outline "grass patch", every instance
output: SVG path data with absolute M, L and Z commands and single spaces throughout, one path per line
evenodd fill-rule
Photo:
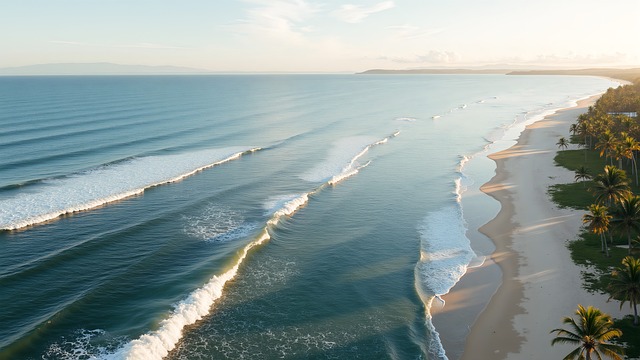
M 584 286 L 589 291 L 607 294 L 607 288 L 609 281 L 609 276 L 613 268 L 621 266 L 622 259 L 628 255 L 628 249 L 616 247 L 627 243 L 614 235 L 614 244 L 609 246 L 609 251 L 610 257 L 606 257 L 602 251 L 600 236 L 586 231 L 581 234 L 579 239 L 570 242 L 568 246 L 571 252 L 572 259 L 575 263 L 589 268 L 591 270 L 581 273 L 585 282 Z
M 548 192 L 554 202 L 559 206 L 565 208 L 571 208 L 581 210 L 587 210 L 589 205 L 593 203 L 594 199 L 593 195 L 588 190 L 592 183 L 592 181 L 586 181 L 581 183 L 559 184 L 553 185 L 549 187 Z
M 615 341 L 620 344 L 625 346 L 625 352 L 626 358 L 640 358 L 640 341 L 637 340 L 640 339 L 640 326 L 633 326 L 633 315 L 629 315 L 621 319 L 614 319 L 614 327 L 620 329 L 623 333 L 622 337 Z
M 603 171 L 606 164 L 605 159 L 600 157 L 598 151 L 592 150 L 566 150 L 558 152 L 554 159 L 557 166 L 561 166 L 573 171 L 575 171 L 583 166 L 587 168 L 590 175 L 595 176 Z

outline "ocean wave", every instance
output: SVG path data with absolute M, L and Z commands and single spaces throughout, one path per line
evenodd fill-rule
M 282 218 L 293 215 L 296 211 L 307 204 L 310 196 L 319 192 L 327 185 L 331 185 L 334 178 L 342 176 L 341 180 L 350 176 L 352 171 L 357 171 L 370 163 L 360 166 L 354 166 L 356 160 L 364 154 L 372 146 L 385 143 L 387 138 L 376 141 L 367 138 L 368 145 L 355 147 L 356 156 L 352 153 L 346 156 L 340 152 L 339 157 L 349 164 L 340 168 L 322 184 L 308 193 L 279 195 L 268 199 L 263 207 L 271 216 L 258 236 L 241 250 L 234 265 L 227 271 L 219 275 L 214 275 L 205 285 L 189 294 L 186 298 L 176 304 L 172 313 L 159 323 L 158 329 L 143 335 L 127 344 L 116 351 L 100 357 L 106 359 L 142 359 L 146 360 L 163 358 L 174 348 L 182 336 L 183 327 L 193 324 L 209 314 L 216 301 L 221 297 L 226 283 L 237 275 L 240 266 L 251 250 L 271 239 L 270 233 L 275 229 Z M 346 147 L 354 150 L 354 139 L 351 138 L 339 143 L 338 149 L 344 151 Z M 398 131 L 389 137 L 398 136 Z M 365 138 L 358 138 L 357 143 Z
M 237 261 L 233 267 L 222 274 L 213 276 L 205 285 L 194 291 L 187 297 L 175 305 L 173 311 L 169 317 L 161 321 L 157 330 L 147 333 L 132 341 L 113 353 L 103 356 L 104 359 L 138 359 L 142 360 L 161 359 L 167 355 L 176 345 L 182 336 L 183 328 L 196 322 L 209 313 L 215 301 L 221 297 L 226 283 L 235 277 L 241 264 L 251 249 L 269 240 L 270 236 L 266 228 L 257 239 L 243 248 Z
M 362 168 L 369 164 L 362 165 L 358 164 L 358 160 L 367 153 L 371 147 L 386 143 L 389 139 L 399 135 L 401 131 L 397 131 L 389 136 L 378 140 L 372 137 L 366 136 L 360 136 L 345 138 L 335 142 L 333 147 L 330 151 L 327 159 L 309 171 L 300 176 L 302 179 L 312 182 L 327 182 L 334 184 L 345 178 L 349 177 L 356 173 Z
M 201 171 L 239 158 L 244 155 L 261 149 L 253 147 L 228 147 L 230 148 L 213 149 L 173 155 L 151 156 L 132 159 L 124 162 L 106 165 L 96 169 L 63 178 L 47 180 L 39 183 L 32 189 L 25 189 L 13 197 L 0 202 L 0 230 L 14 230 L 48 221 L 63 215 L 90 209 L 129 197 L 141 194 L 148 188 L 179 181 Z
M 468 265 L 476 256 L 470 245 L 470 241 L 466 236 L 466 224 L 459 203 L 442 208 L 438 211 L 428 214 L 419 228 L 421 243 L 421 257 L 418 265 L 418 269 L 424 290 L 427 294 L 438 296 L 446 294 L 465 273 Z
M 429 353 L 439 359 L 447 359 L 446 355 L 438 334 L 433 325 L 430 310 L 434 297 L 443 303 L 441 296 L 447 294 L 465 273 L 470 263 L 476 256 L 470 245 L 470 241 L 466 236 L 467 229 L 463 216 L 461 207 L 459 203 L 454 203 L 439 210 L 428 214 L 418 229 L 421 241 L 420 259 L 415 268 L 416 276 L 416 285 L 419 293 L 425 304 L 426 312 L 426 326 L 431 334 L 428 345 Z

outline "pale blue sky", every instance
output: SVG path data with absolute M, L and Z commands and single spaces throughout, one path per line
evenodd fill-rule
M 503 63 L 530 65 L 560 65 L 566 67 L 602 66 L 640 66 L 640 0 L 387 0 L 320 1 L 310 0 L 0 0 L 0 67 L 6 67 L 48 63 L 107 62 L 126 64 L 187 66 L 217 71 L 358 71 L 373 68 L 414 68 L 440 66 L 451 67 Z

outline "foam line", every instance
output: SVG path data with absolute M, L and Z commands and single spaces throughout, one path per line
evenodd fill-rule
M 253 147 L 232 147 L 220 149 L 214 149 L 174 155 L 152 156 L 133 159 L 122 163 L 108 165 L 83 173 L 59 179 L 46 180 L 34 185 L 37 189 L 21 192 L 12 198 L 0 202 L 0 230 L 14 230 L 55 219 L 63 215 L 87 210 L 129 197 L 141 194 L 149 188 L 182 180 L 203 170 L 235 160 L 246 154 L 252 153 L 262 149 Z
M 393 134 L 378 140 L 374 138 L 361 136 L 345 138 L 335 142 L 333 147 L 330 151 L 327 159 L 308 172 L 300 176 L 305 180 L 312 182 L 326 182 L 334 184 L 340 181 L 337 179 L 343 179 L 352 176 L 368 164 L 361 166 L 356 162 L 363 156 L 373 147 L 384 144 L 390 139 L 398 136 L 401 132 L 396 130 Z M 356 152 L 355 156 L 351 155 Z

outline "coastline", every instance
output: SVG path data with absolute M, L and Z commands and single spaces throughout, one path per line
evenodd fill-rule
M 554 165 L 557 138 L 569 135 L 568 127 L 584 109 L 594 103 L 600 95 L 579 102 L 578 106 L 560 110 L 525 128 L 514 146 L 489 156 L 496 164 L 495 176 L 479 189 L 500 203 L 500 210 L 494 218 L 478 229 L 478 234 L 468 231 L 472 244 L 484 235 L 495 243 L 495 250 L 481 266 L 470 269 L 445 297 L 446 306 L 433 309 L 433 322 L 439 332 L 448 357 L 452 359 L 485 359 L 562 358 L 571 350 L 568 346 L 551 346 L 551 329 L 561 326 L 561 319 L 572 314 L 579 303 L 585 305 L 594 305 L 616 317 L 621 315 L 618 304 L 607 302 L 607 295 L 591 294 L 582 288 L 581 268 L 573 263 L 565 243 L 576 238 L 581 226 L 582 211 L 558 208 L 549 198 L 547 190 L 551 184 L 573 182 L 573 172 Z

